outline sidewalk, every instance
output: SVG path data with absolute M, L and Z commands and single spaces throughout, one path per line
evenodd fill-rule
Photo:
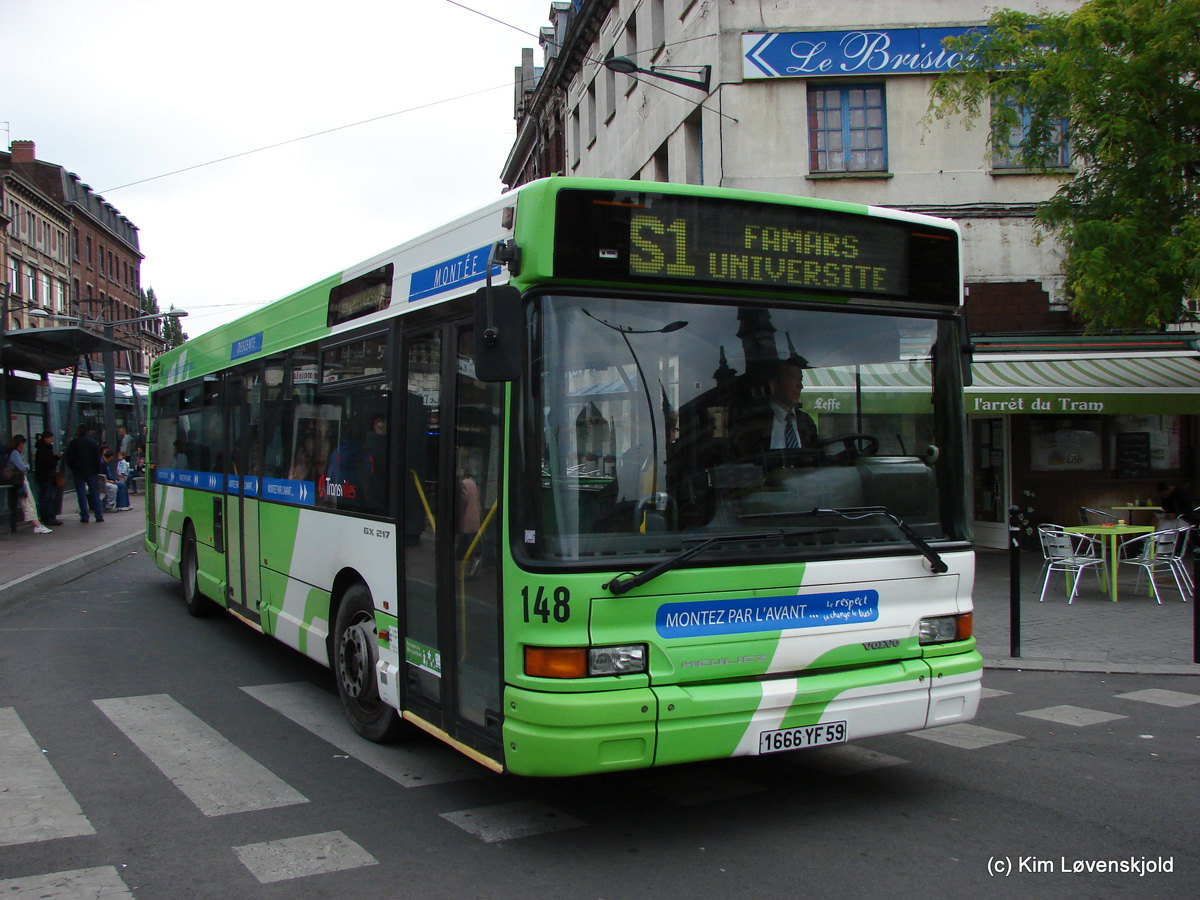
M 1193 602 L 1181 603 L 1173 581 L 1159 587 L 1164 600 L 1161 607 L 1143 592 L 1134 594 L 1132 573 L 1122 573 L 1121 602 L 1112 604 L 1090 576 L 1085 578 L 1075 602 L 1068 607 L 1060 580 L 1052 580 L 1045 603 L 1039 603 L 1041 555 L 1028 552 L 1021 553 L 1021 658 L 1010 658 L 1010 612 L 1009 553 L 982 549 L 977 554 L 974 631 L 987 667 L 1040 670 L 1200 675 L 1200 666 L 1192 663 Z M 111 563 L 143 547 L 145 523 L 143 511 L 144 493 L 131 495 L 132 512 L 107 513 L 103 523 L 80 524 L 74 493 L 65 495 L 62 522 L 51 535 L 34 535 L 26 523 L 16 535 L 0 532 L 0 610 L 38 592 L 49 590 Z
M 145 534 L 144 493 L 130 495 L 131 511 L 105 513 L 104 522 L 80 523 L 75 492 L 69 489 L 64 495 L 61 519 L 64 525 L 53 527 L 53 533 L 48 535 L 34 534 L 28 522 L 21 523 L 16 534 L 9 533 L 6 516 L 0 534 L 0 610 L 31 595 L 62 585 L 142 549 Z
M 1007 551 L 981 550 L 977 552 L 974 630 L 979 650 L 988 668 L 1011 668 L 1036 670 L 1200 675 L 1200 665 L 1192 663 L 1193 601 L 1183 603 L 1172 579 L 1160 575 L 1158 582 L 1163 605 L 1157 605 L 1143 578 L 1142 590 L 1135 593 L 1136 570 L 1120 571 L 1120 602 L 1113 604 L 1092 575 L 1085 575 L 1074 603 L 1068 606 L 1061 576 L 1052 577 L 1045 602 L 1040 602 L 1042 559 L 1039 553 L 1023 551 L 1020 555 L 1020 659 L 1010 657 L 1010 557 Z

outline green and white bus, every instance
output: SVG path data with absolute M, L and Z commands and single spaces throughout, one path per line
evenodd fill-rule
M 560 776 L 796 749 L 965 721 L 977 712 L 982 662 L 972 635 L 974 556 L 969 534 L 963 388 L 970 361 L 961 310 L 960 235 L 952 222 L 888 209 L 688 185 L 555 177 L 522 186 L 484 208 L 199 337 L 156 360 L 152 372 L 147 547 L 162 570 L 181 580 L 189 612 L 225 610 L 331 669 L 346 713 L 360 735 L 383 742 L 423 729 L 498 772 Z

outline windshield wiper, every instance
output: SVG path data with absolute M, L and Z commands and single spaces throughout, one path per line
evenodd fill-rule
M 695 546 L 679 553 L 635 575 L 622 574 L 617 576 L 601 587 L 616 595 L 620 595 L 678 567 L 711 546 L 722 543 L 759 540 L 784 537 L 783 530 L 757 533 L 716 535 L 703 540 Z
M 891 520 L 908 540 L 929 561 L 934 572 L 940 574 L 947 572 L 949 567 L 942 559 L 938 553 L 905 522 L 886 507 L 877 506 L 873 507 L 843 508 L 822 508 L 816 507 L 811 510 L 746 514 L 738 517 L 742 519 L 760 519 L 793 517 L 836 516 L 846 519 L 859 519 L 874 516 L 883 516 Z

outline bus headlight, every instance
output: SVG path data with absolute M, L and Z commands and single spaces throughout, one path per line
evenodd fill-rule
M 919 624 L 919 643 L 922 645 L 944 643 L 965 640 L 971 637 L 973 633 L 973 613 L 922 619 Z
M 528 646 L 524 647 L 525 673 L 532 676 L 551 678 L 580 678 L 588 676 L 620 675 L 642 673 L 646 671 L 647 648 L 645 644 L 603 647 L 544 647 Z
M 588 675 L 616 675 L 646 672 L 646 645 L 639 644 L 621 646 L 589 648 Z

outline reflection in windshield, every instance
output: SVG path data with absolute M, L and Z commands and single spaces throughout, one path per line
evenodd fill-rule
M 860 522 L 812 514 L 815 509 L 885 506 L 925 540 L 963 539 L 958 485 L 963 464 L 957 426 L 957 376 L 939 379 L 947 398 L 935 407 L 934 357 L 939 342 L 954 346 L 946 320 L 839 312 L 621 299 L 545 297 L 534 313 L 536 344 L 529 408 L 532 415 L 522 494 L 526 516 L 525 548 L 539 558 L 582 561 L 673 553 L 713 536 L 759 533 L 761 539 L 719 544 L 719 553 L 807 557 L 883 546 L 912 548 L 911 543 L 886 516 Z M 783 532 L 761 535 L 765 519 Z M 954 353 L 941 355 L 957 366 Z

